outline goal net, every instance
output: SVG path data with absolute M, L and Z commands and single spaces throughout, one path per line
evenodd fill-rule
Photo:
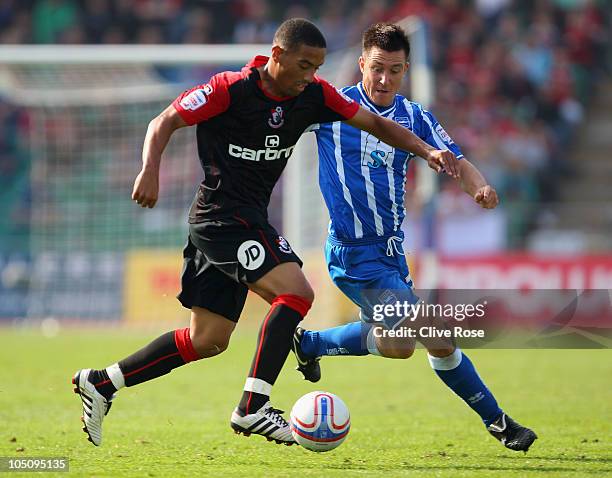
M 0 226 L 0 317 L 37 319 L 52 318 L 87 320 L 114 319 L 141 322 L 169 321 L 188 316 L 174 297 L 180 289 L 181 250 L 187 234 L 187 213 L 202 173 L 196 153 L 195 131 L 190 127 L 175 132 L 166 150 L 160 173 L 160 200 L 153 210 L 144 210 L 131 201 L 133 182 L 140 169 L 142 145 L 148 122 L 166 107 L 184 88 L 207 80 L 218 71 L 239 68 L 256 54 L 268 54 L 270 45 L 213 45 L 205 46 L 69 46 L 3 47 L 0 51 L 0 101 L 22 117 L 16 148 L 21 151 L 19 173 L 12 180 L 13 187 L 0 191 L 6 220 Z M 354 307 L 331 285 L 321 253 L 329 219 L 317 183 L 317 154 L 312 133 L 303 137 L 274 193 L 269 210 L 272 223 L 285 235 L 304 260 L 306 273 L 318 296 L 309 318 L 311 325 L 334 324 L 354 313 Z M 413 19 L 405 25 L 410 33 L 413 52 L 411 62 L 413 97 L 427 105 L 432 76 L 427 65 L 425 32 L 422 24 Z M 354 82 L 360 49 L 356 47 L 329 55 L 321 75 L 339 87 Z M 245 316 L 263 317 L 267 304 L 250 298 Z M 424 186 L 432 175 L 426 174 L 421 181 Z
M 22 176 L 27 185 L 27 197 L 11 197 L 10 212 L 28 225 L 0 244 L 0 260 L 3 280 L 0 289 L 0 317 L 95 319 L 172 320 L 178 315 L 185 315 L 174 298 L 180 287 L 181 249 L 187 234 L 187 212 L 202 175 L 193 128 L 183 128 L 174 134 L 165 152 L 160 173 L 160 200 L 153 210 L 144 210 L 131 201 L 132 184 L 141 167 L 142 144 L 149 121 L 162 111 L 185 87 L 205 81 L 216 71 L 239 68 L 252 57 L 253 51 L 266 54 L 264 47 L 246 45 L 227 54 L 226 47 L 201 47 L 182 60 L 187 66 L 166 65 L 170 57 L 177 63 L 177 56 L 163 50 L 157 59 L 148 47 L 126 47 L 136 51 L 129 55 L 133 64 L 126 64 L 124 47 L 103 47 L 83 55 L 91 47 L 26 47 L 3 50 L 0 92 L 5 102 L 25 119 L 18 146 L 27 165 Z M 165 76 L 185 76 L 183 83 L 169 82 Z

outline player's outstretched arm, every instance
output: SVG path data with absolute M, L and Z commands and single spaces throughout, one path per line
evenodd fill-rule
M 438 172 L 445 171 L 454 178 L 458 178 L 458 162 L 455 156 L 451 151 L 445 150 L 437 150 L 425 142 L 409 130 L 390 120 L 370 112 L 360 107 L 356 114 L 349 120 L 345 123 L 362 130 L 367 131 L 382 141 L 396 148 L 412 153 L 421 157 L 426 160 L 431 168 Z
M 478 169 L 471 163 L 467 159 L 463 158 L 459 163 L 459 176 L 458 180 L 463 190 L 468 194 L 482 207 L 488 209 L 493 209 L 500 203 L 495 189 L 487 183 L 485 179 Z
M 135 181 L 132 195 L 132 199 L 143 207 L 153 208 L 157 202 L 159 189 L 159 169 L 163 152 L 171 136 L 176 129 L 187 126 L 187 123 L 183 120 L 174 107 L 170 105 L 159 115 L 149 123 L 143 146 L 142 158 L 143 166 Z

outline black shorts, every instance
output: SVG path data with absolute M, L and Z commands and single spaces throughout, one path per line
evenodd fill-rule
M 297 262 L 301 268 L 303 263 L 293 251 L 288 242 L 262 217 L 257 214 L 240 211 L 230 217 L 201 223 L 190 224 L 188 241 L 183 252 L 184 261 L 181 280 L 182 290 L 177 297 L 183 306 L 190 309 L 194 306 L 205 308 L 232 321 L 237 322 L 245 303 L 248 290 L 247 283 L 254 283 L 279 264 L 287 262 Z

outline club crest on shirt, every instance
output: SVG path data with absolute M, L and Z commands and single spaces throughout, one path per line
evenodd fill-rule
M 291 254 L 293 252 L 291 247 L 284 237 L 279 235 L 277 239 L 276 238 L 276 242 L 280 251 L 287 254 Z
M 397 116 L 394 118 L 396 122 L 402 126 L 406 127 L 406 128 L 410 129 L 411 124 L 410 119 L 408 116 Z
M 281 127 L 284 123 L 284 112 L 281 106 L 278 106 L 270 110 L 271 116 L 268 121 L 269 126 L 275 129 Z

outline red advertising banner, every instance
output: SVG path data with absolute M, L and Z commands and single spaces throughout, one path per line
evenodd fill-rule
M 496 255 L 465 257 L 438 257 L 436 276 L 438 288 L 443 289 L 577 289 L 612 289 L 612 255 L 552 256 L 547 256 L 524 254 L 502 254 Z

